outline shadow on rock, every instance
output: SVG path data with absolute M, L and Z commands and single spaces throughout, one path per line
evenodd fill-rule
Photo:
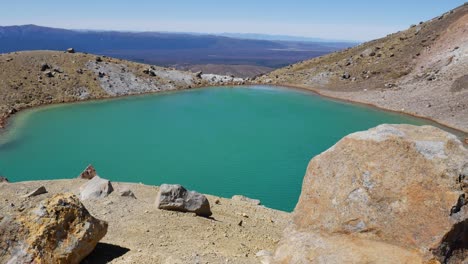
M 122 247 L 115 245 L 104 243 L 98 243 L 93 252 L 84 259 L 81 263 L 82 264 L 89 264 L 93 263 L 94 264 L 107 263 L 126 254 L 130 249 Z

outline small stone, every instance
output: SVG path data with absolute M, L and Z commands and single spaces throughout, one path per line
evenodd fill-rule
M 54 76 L 53 72 L 49 71 L 45 71 L 44 74 L 45 76 L 50 78 L 54 77 Z
M 350 79 L 351 75 L 347 72 L 345 72 L 342 76 L 343 79 Z
M 102 62 L 102 58 L 98 56 L 95 58 L 96 63 L 97 62 Z
M 238 226 L 242 226 L 243 224 L 243 220 L 241 220 L 238 222 Z
M 40 70 L 44 72 L 45 71 L 51 68 L 47 63 L 43 63 L 41 66 L 41 69 Z
M 119 195 L 123 197 L 128 197 L 136 199 L 136 197 L 132 191 L 126 186 L 119 188 Z
M 41 194 L 47 193 L 46 187 L 42 186 L 29 193 L 23 196 L 24 198 L 29 197 L 37 196 Z
M 78 176 L 78 178 L 83 179 L 87 179 L 89 180 L 93 178 L 98 175 L 97 174 L 95 169 L 92 164 L 88 165 L 86 169 Z

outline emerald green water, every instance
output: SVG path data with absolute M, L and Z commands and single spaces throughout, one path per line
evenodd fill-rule
M 156 185 L 163 183 L 178 183 L 197 191 L 225 197 L 240 194 L 261 200 L 264 205 L 289 212 L 294 208 L 300 193 L 303 176 L 310 159 L 330 147 L 346 134 L 370 128 L 382 123 L 400 123 L 423 124 L 428 122 L 410 117 L 325 99 L 303 91 L 269 87 L 217 87 L 96 102 L 91 102 L 41 108 L 23 112 L 16 117 L 0 143 L 0 173 L 13 181 L 74 178 L 91 162 L 101 176 L 116 181 L 139 182 Z

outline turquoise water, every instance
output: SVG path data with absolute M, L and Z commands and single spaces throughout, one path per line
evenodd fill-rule
M 217 87 L 104 101 L 46 107 L 22 112 L 15 119 L 0 143 L 0 174 L 14 181 L 68 178 L 74 178 L 91 162 L 101 176 L 116 181 L 141 182 L 146 184 L 177 183 L 198 191 L 225 197 L 240 194 L 261 200 L 264 205 L 289 212 L 294 208 L 300 193 L 302 180 L 309 160 L 334 144 L 342 137 L 352 132 L 368 129 L 382 123 L 400 123 L 423 124 L 428 122 L 410 117 L 325 99 L 302 91 L 269 87 Z

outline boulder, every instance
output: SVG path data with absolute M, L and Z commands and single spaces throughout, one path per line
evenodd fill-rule
M 159 191 L 156 200 L 156 204 L 157 208 L 166 210 L 170 210 L 184 212 L 192 212 L 200 216 L 208 217 L 212 215 L 209 202 L 207 198 L 204 195 L 194 191 L 189 191 L 180 185 L 176 185 L 162 184 L 159 189 Z
M 88 165 L 88 166 L 78 177 L 78 178 L 83 179 L 87 179 L 89 180 L 93 178 L 98 175 L 97 174 L 95 169 L 92 165 Z
M 40 187 L 34 190 L 23 196 L 23 197 L 27 198 L 25 197 L 31 197 L 36 196 L 47 193 L 47 191 L 45 187 L 43 186 Z
M 75 52 L 74 48 L 69 48 L 65 51 L 68 53 L 75 53 Z
M 108 224 L 105 222 L 92 217 L 76 196 L 72 194 L 57 194 L 50 198 L 42 201 L 37 207 L 28 209 L 16 215 L 0 217 L 0 263 L 66 263 L 77 264 L 93 251 L 99 240 L 103 238 L 107 232 Z
M 100 176 L 95 176 L 90 180 L 80 187 L 80 199 L 82 200 L 93 199 L 103 198 L 108 196 L 113 190 L 112 184 L 109 180 L 98 177 Z
M 250 203 L 255 205 L 259 205 L 261 204 L 260 200 L 256 199 L 252 199 L 241 195 L 235 195 L 230 199 L 237 201 L 245 202 Z
M 8 183 L 9 181 L 6 177 L 2 176 L 0 176 L 0 183 Z
M 299 201 L 293 213 L 293 222 L 284 233 L 275 254 L 275 262 L 280 263 L 418 263 L 430 261 L 434 263 L 461 263 L 468 253 L 468 152 L 455 136 L 432 126 L 391 125 L 381 125 L 367 131 L 348 135 L 328 150 L 312 159 L 307 169 Z

